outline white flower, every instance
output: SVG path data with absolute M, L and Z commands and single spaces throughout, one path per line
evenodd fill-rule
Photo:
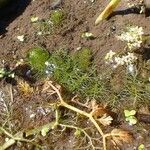
M 111 61 L 113 57 L 116 53 L 111 50 L 106 54 L 105 59 L 106 60 L 107 60 Z
M 132 53 L 128 52 L 127 55 L 124 55 L 120 56 L 116 54 L 116 53 L 111 50 L 106 54 L 105 58 L 106 62 L 106 64 L 111 64 L 113 68 L 117 68 L 119 66 L 124 66 L 124 64 L 127 68 L 128 66 L 127 71 L 133 74 L 133 72 L 135 72 L 136 71 L 135 66 L 133 69 L 133 64 L 136 62 L 137 58 L 134 54 L 135 53 Z M 133 70 L 134 68 L 134 71 Z
M 116 37 L 119 39 L 119 40 L 127 42 L 127 47 L 128 45 L 129 49 L 137 48 L 141 47 L 142 41 L 143 43 L 142 39 L 144 34 L 143 28 L 142 27 L 134 26 L 129 26 L 131 27 L 127 27 L 126 30 L 127 31 L 121 32 L 123 33 L 119 36 Z
M 17 36 L 17 39 L 21 42 L 25 41 L 24 40 L 24 35 L 19 35 L 21 36 Z
M 127 64 L 131 64 L 135 62 L 136 59 L 137 61 L 137 57 L 133 55 L 135 54 L 131 53 L 128 52 L 128 55 L 124 56 L 124 62 Z
M 135 75 L 136 71 L 137 71 L 136 68 L 134 64 L 130 64 L 128 65 L 127 66 L 127 72 L 132 75 Z
M 116 66 L 123 65 L 124 65 L 124 61 L 123 58 L 119 57 L 115 57 L 114 60 L 116 64 Z
M 106 57 L 108 60 L 107 64 L 108 63 L 113 63 L 113 68 L 115 68 L 119 66 L 120 65 L 121 66 L 126 65 L 127 66 L 133 64 L 134 64 L 137 59 L 136 55 L 135 57 L 133 53 L 129 53 L 128 51 L 128 54 L 123 56 L 119 56 L 113 57 L 114 56 L 112 53 L 112 56 L 110 52 L 110 56 L 108 55 L 109 56 L 105 55 L 108 57 Z

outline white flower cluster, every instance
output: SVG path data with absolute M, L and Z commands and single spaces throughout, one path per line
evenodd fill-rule
M 123 66 L 124 65 L 128 66 L 134 64 L 137 59 L 136 55 L 135 57 L 133 53 L 129 53 L 128 51 L 128 54 L 123 56 L 116 56 L 116 53 L 112 51 L 108 52 L 110 53 L 107 53 L 105 57 L 106 63 L 113 64 L 113 67 L 116 68 L 119 66 Z
M 110 63 L 113 63 L 113 56 L 117 54 L 111 50 L 106 54 L 105 59 L 106 61 Z
M 142 27 L 134 26 L 129 26 L 131 27 L 127 27 L 126 30 L 127 31 L 125 31 L 119 36 L 116 37 L 119 39 L 119 40 L 127 42 L 127 46 L 128 46 L 130 50 L 133 49 L 141 47 L 142 41 L 143 43 L 143 38 L 144 32 Z
M 128 51 L 128 54 L 124 56 L 120 57 L 115 57 L 115 61 L 117 66 L 120 65 L 129 65 L 134 63 L 137 59 L 136 55 L 135 57 L 133 53 L 129 53 Z

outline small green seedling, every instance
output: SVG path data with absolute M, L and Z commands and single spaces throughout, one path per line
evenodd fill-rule
M 61 25 L 64 18 L 64 14 L 62 10 L 56 10 L 52 12 L 50 16 L 50 20 L 55 28 L 56 27 L 57 27 Z
M 137 118 L 135 117 L 136 113 L 136 111 L 134 110 L 129 111 L 131 110 L 124 110 L 124 114 L 126 119 L 125 119 L 128 123 L 129 121 L 129 125 L 135 125 L 137 122 Z
M 144 144 L 140 144 L 138 147 L 138 150 L 145 150 L 145 148 Z
M 0 79 L 5 78 L 14 78 L 15 75 L 13 71 L 5 69 L 6 68 L 1 68 L 0 71 Z
M 37 35 L 49 35 L 53 34 L 56 30 L 54 30 L 61 26 L 64 19 L 64 15 L 65 16 L 63 11 L 59 9 L 60 10 L 55 10 L 51 11 L 51 13 L 49 17 L 45 19 L 41 19 L 41 21 L 38 17 L 34 16 L 31 17 L 31 21 L 32 23 L 36 23 L 36 27 L 38 28 L 37 31 L 38 29 Z
M 46 66 L 45 63 L 49 58 L 49 54 L 48 51 L 45 50 L 41 48 L 37 47 L 38 48 L 34 48 L 29 51 L 28 56 L 27 55 L 28 61 L 29 63 L 32 68 L 33 69 L 39 72 L 39 73 L 43 73 L 45 69 Z
M 41 135 L 45 137 L 46 136 L 50 129 L 50 127 L 44 126 L 41 131 Z
M 76 129 L 76 131 L 74 133 L 75 137 L 80 137 L 81 135 L 81 130 L 80 129 Z

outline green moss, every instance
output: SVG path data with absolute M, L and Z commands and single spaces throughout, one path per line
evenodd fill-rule
M 62 22 L 64 18 L 64 14 L 62 10 L 56 10 L 52 12 L 50 16 L 50 19 L 53 24 L 54 27 L 56 27 L 62 24 Z
M 32 68 L 37 71 L 41 73 L 45 71 L 45 63 L 49 58 L 49 53 L 45 50 L 41 48 L 37 47 L 38 48 L 34 48 L 30 50 L 27 56 L 28 60 L 29 63 Z

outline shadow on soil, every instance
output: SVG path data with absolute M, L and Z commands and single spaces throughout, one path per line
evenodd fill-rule
M 140 14 L 140 12 L 141 8 L 139 7 L 132 7 L 134 8 L 130 8 L 122 10 L 118 10 L 114 12 L 113 13 L 111 16 L 112 17 L 116 15 L 122 15 L 135 14 Z M 148 7 L 145 11 L 145 17 L 149 17 L 150 15 L 150 10 Z
M 12 2 L 9 2 L 11 3 L 3 8 L 0 8 L 0 35 L 4 34 L 4 33 L 8 31 L 6 29 L 8 25 L 16 18 L 23 13 L 27 6 L 30 4 L 31 0 L 12 0 Z
M 143 55 L 143 60 L 149 60 L 150 58 L 150 47 L 144 47 L 143 52 L 144 50 Z

